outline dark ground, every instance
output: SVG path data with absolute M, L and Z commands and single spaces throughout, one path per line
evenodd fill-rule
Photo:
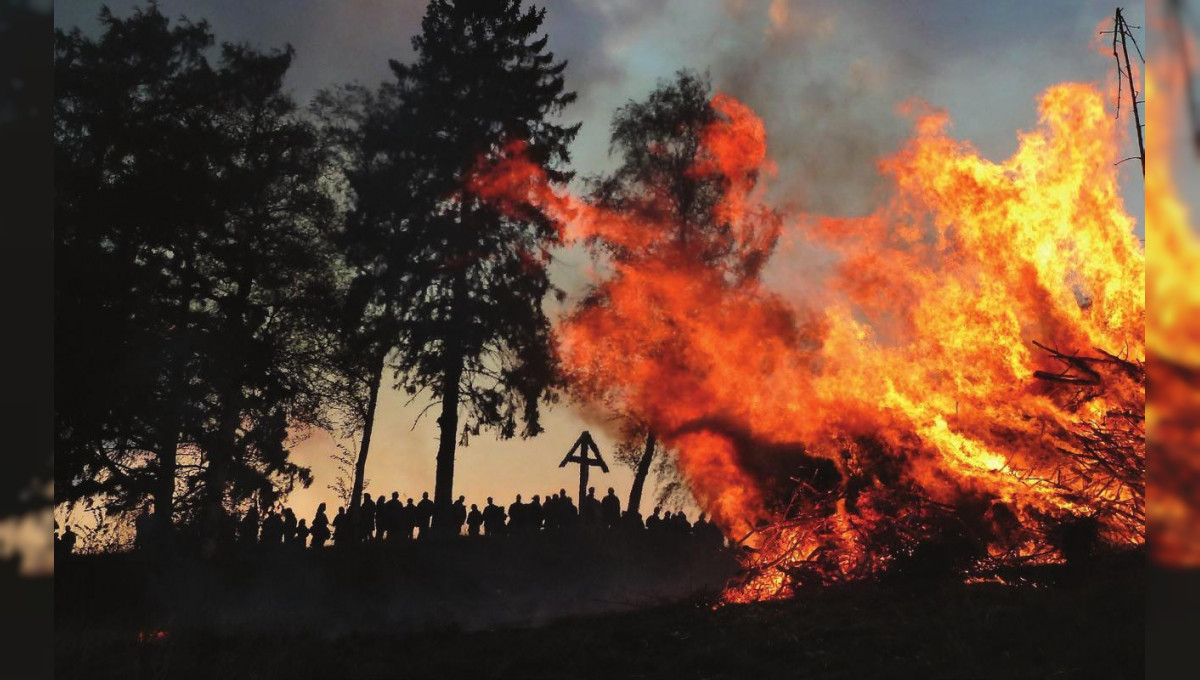
M 1145 563 L 1142 553 L 1103 560 L 1075 571 L 1047 567 L 1019 574 L 1039 586 L 967 585 L 954 580 L 850 585 L 810 592 L 793 601 L 713 608 L 713 595 L 733 565 L 727 557 L 643 542 L 633 546 L 611 538 L 597 543 L 541 541 L 420 546 L 404 551 L 239 562 L 237 571 L 176 567 L 183 580 L 160 581 L 131 598 L 128 588 L 144 577 L 129 555 L 82 558 L 60 567 L 56 587 L 56 678 L 473 678 L 1013 678 L 1143 678 L 1145 643 Z M 168 631 L 164 639 L 138 643 L 138 632 Z

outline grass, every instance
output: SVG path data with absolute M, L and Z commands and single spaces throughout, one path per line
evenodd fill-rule
M 270 605 L 254 625 L 177 625 L 165 641 L 138 644 L 128 611 L 106 623 L 74 606 L 60 619 L 56 645 L 56 677 L 121 678 L 371 678 L 673 678 L 1134 678 L 1143 676 L 1145 606 L 1144 561 L 1139 553 L 1092 564 L 1082 571 L 1042 570 L 1030 578 L 1040 586 L 1012 587 L 991 583 L 969 585 L 950 580 L 884 584 L 854 584 L 809 592 L 794 600 L 713 608 L 711 597 L 693 595 L 674 604 L 599 614 L 589 607 L 544 612 L 541 619 L 473 625 L 468 618 L 405 628 L 379 619 L 364 619 L 362 626 L 294 626 Z M 546 581 L 548 571 L 527 574 L 526 598 L 556 609 L 580 592 L 541 594 L 546 586 L 553 591 L 561 584 Z M 494 607 L 497 595 L 473 589 L 471 598 L 453 606 Z M 595 560 L 604 570 L 613 567 L 601 558 Z M 642 561 L 654 570 L 664 565 Z M 598 570 L 583 575 L 597 580 Z

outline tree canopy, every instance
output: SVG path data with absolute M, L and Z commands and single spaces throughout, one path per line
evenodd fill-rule
M 253 496 L 267 502 L 296 482 L 308 484 L 309 472 L 288 460 L 289 430 L 321 421 L 329 340 L 325 332 L 338 288 L 328 230 L 335 224 L 333 203 L 321 185 L 322 149 L 314 127 L 300 116 L 281 86 L 294 57 L 291 47 L 267 52 L 228 42 L 218 48 L 206 22 L 170 22 L 153 4 L 122 19 L 103 8 L 99 38 L 58 31 L 55 41 L 55 165 L 56 441 L 59 501 L 102 495 L 120 509 L 135 506 L 150 494 L 163 520 L 197 516 L 200 507 L 216 522 L 227 508 Z
M 556 374 L 544 299 L 555 291 L 547 273 L 551 249 L 561 241 L 551 219 L 537 212 L 516 219 L 473 196 L 466 181 L 480 165 L 501 156 L 514 139 L 527 142 L 530 155 L 557 183 L 570 180 L 568 147 L 580 126 L 560 123 L 559 116 L 576 97 L 564 87 L 564 61 L 557 61 L 540 32 L 546 11 L 515 0 L 476 2 L 433 0 L 427 7 L 420 34 L 413 38 L 414 62 L 390 64 L 396 80 L 384 87 L 364 126 L 381 144 L 370 156 L 379 162 L 355 179 L 359 213 L 368 220 L 357 228 L 383 229 L 390 248 L 403 253 L 406 274 L 401 345 L 395 366 L 400 385 L 410 393 L 429 392 L 441 407 L 436 502 L 441 513 L 451 504 L 455 444 L 488 427 L 504 438 L 541 433 L 539 403 L 551 397 Z

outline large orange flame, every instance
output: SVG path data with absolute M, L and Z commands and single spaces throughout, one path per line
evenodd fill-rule
M 1108 541 L 1141 543 L 1144 521 L 1138 512 L 1097 515 L 1100 505 L 1140 503 L 1140 490 L 1075 469 L 1072 431 L 1101 427 L 1118 413 L 1140 420 L 1145 382 L 1122 370 L 1096 370 L 1086 395 L 1035 377 L 1063 372 L 1038 341 L 1069 355 L 1105 350 L 1137 367 L 1145 358 L 1145 255 L 1118 192 L 1116 163 L 1121 135 L 1100 91 L 1088 84 L 1053 86 L 1040 97 L 1038 126 L 1020 135 L 1018 152 L 1002 163 L 985 160 L 967 143 L 949 137 L 947 115 L 910 104 L 916 132 L 901 150 L 878 164 L 895 186 L 891 199 L 864 218 L 797 216 L 785 223 L 765 203 L 763 181 L 773 175 L 763 125 L 749 108 L 725 95 L 712 101 L 720 119 L 707 130 L 695 173 L 719 173 L 730 180 L 718 213 L 730 228 L 723 235 L 747 257 L 766 256 L 782 230 L 792 242 L 838 259 L 813 296 L 771 289 L 747 268 L 699 265 L 694 249 L 655 238 L 671 228 L 596 207 L 550 185 L 515 145 L 508 160 L 476 177 L 472 187 L 480 196 L 515 211 L 530 202 L 548 211 L 572 238 L 594 238 L 619 245 L 631 255 L 611 262 L 592 299 L 558 324 L 559 353 L 581 397 L 646 422 L 672 451 L 697 500 L 732 537 L 740 538 L 761 524 L 788 520 L 783 533 L 749 538 L 762 561 L 782 568 L 763 571 L 728 596 L 736 601 L 781 593 L 783 567 L 821 562 L 848 578 L 877 571 L 894 556 L 875 550 L 887 533 L 893 550 L 923 531 L 915 518 L 897 539 L 895 525 L 926 508 L 974 507 L 992 528 L 989 549 L 1030 554 L 1045 547 L 1019 528 L 1034 518 L 1095 514 Z M 1131 456 L 1144 462 L 1144 443 L 1131 442 Z M 797 257 L 773 262 L 777 271 Z

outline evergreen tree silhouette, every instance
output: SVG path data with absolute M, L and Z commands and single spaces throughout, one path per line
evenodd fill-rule
M 323 422 L 331 323 L 339 293 L 328 232 L 335 224 L 334 205 L 319 183 L 326 164 L 315 129 L 298 115 L 281 85 L 294 56 L 291 49 L 263 52 L 243 45 L 223 44 L 217 51 L 207 23 L 182 20 L 172 26 L 154 4 L 123 19 L 101 9 L 102 34 L 94 40 L 76 31 L 55 34 L 56 400 L 60 500 L 102 494 L 129 508 L 150 494 L 163 521 L 185 515 L 202 521 L 211 547 L 226 525 L 226 510 L 254 494 L 267 503 L 310 475 L 287 458 L 288 429 Z M 176 458 L 181 450 L 197 453 L 199 474 L 181 475 Z
M 526 140 L 530 157 L 544 168 L 553 181 L 568 182 L 569 145 L 580 127 L 560 124 L 558 116 L 576 97 L 564 85 L 565 61 L 556 61 L 541 30 L 546 10 L 524 6 L 520 0 L 475 1 L 431 0 L 419 34 L 412 41 L 417 56 L 412 64 L 391 63 L 400 105 L 393 129 L 407 129 L 403 152 L 411 155 L 419 174 L 411 179 L 416 211 L 407 218 L 406 241 L 413 279 L 397 361 L 402 386 L 411 393 L 430 391 L 440 407 L 435 499 L 438 530 L 453 531 L 449 525 L 456 445 L 484 428 L 494 429 L 501 438 L 537 435 L 540 431 L 539 403 L 551 397 L 556 373 L 543 300 L 554 291 L 547 274 L 549 249 L 561 241 L 552 221 L 536 210 L 515 219 L 478 200 L 468 189 L 469 174 L 481 163 L 499 157 L 511 140 Z
M 414 273 L 415 232 L 413 221 L 432 211 L 437 199 L 421 192 L 424 168 L 418 163 L 419 131 L 395 80 L 372 90 L 356 83 L 320 91 L 310 107 L 320 123 L 326 147 L 332 154 L 347 205 L 345 225 L 336 242 L 347 267 L 350 283 L 339 312 L 340 348 L 336 355 L 335 372 L 339 382 L 341 424 L 345 434 L 359 437 L 348 504 L 349 522 L 356 523 L 365 483 L 365 471 L 372 440 L 376 413 L 390 355 L 405 342 L 403 318 L 417 289 Z
M 196 443 L 196 432 L 184 426 L 199 421 L 202 391 L 194 382 L 204 341 L 192 302 L 199 304 L 198 259 L 201 234 L 218 217 L 206 194 L 215 183 L 206 163 L 213 134 L 202 99 L 211 89 L 215 75 L 204 55 L 214 42 L 206 24 L 184 22 L 172 27 L 153 5 L 122 20 L 103 8 L 99 16 L 104 34 L 95 41 L 77 31 L 55 33 L 55 420 L 58 499 L 68 501 L 104 493 L 121 506 L 134 507 L 150 494 L 161 518 L 174 516 L 176 451 Z

